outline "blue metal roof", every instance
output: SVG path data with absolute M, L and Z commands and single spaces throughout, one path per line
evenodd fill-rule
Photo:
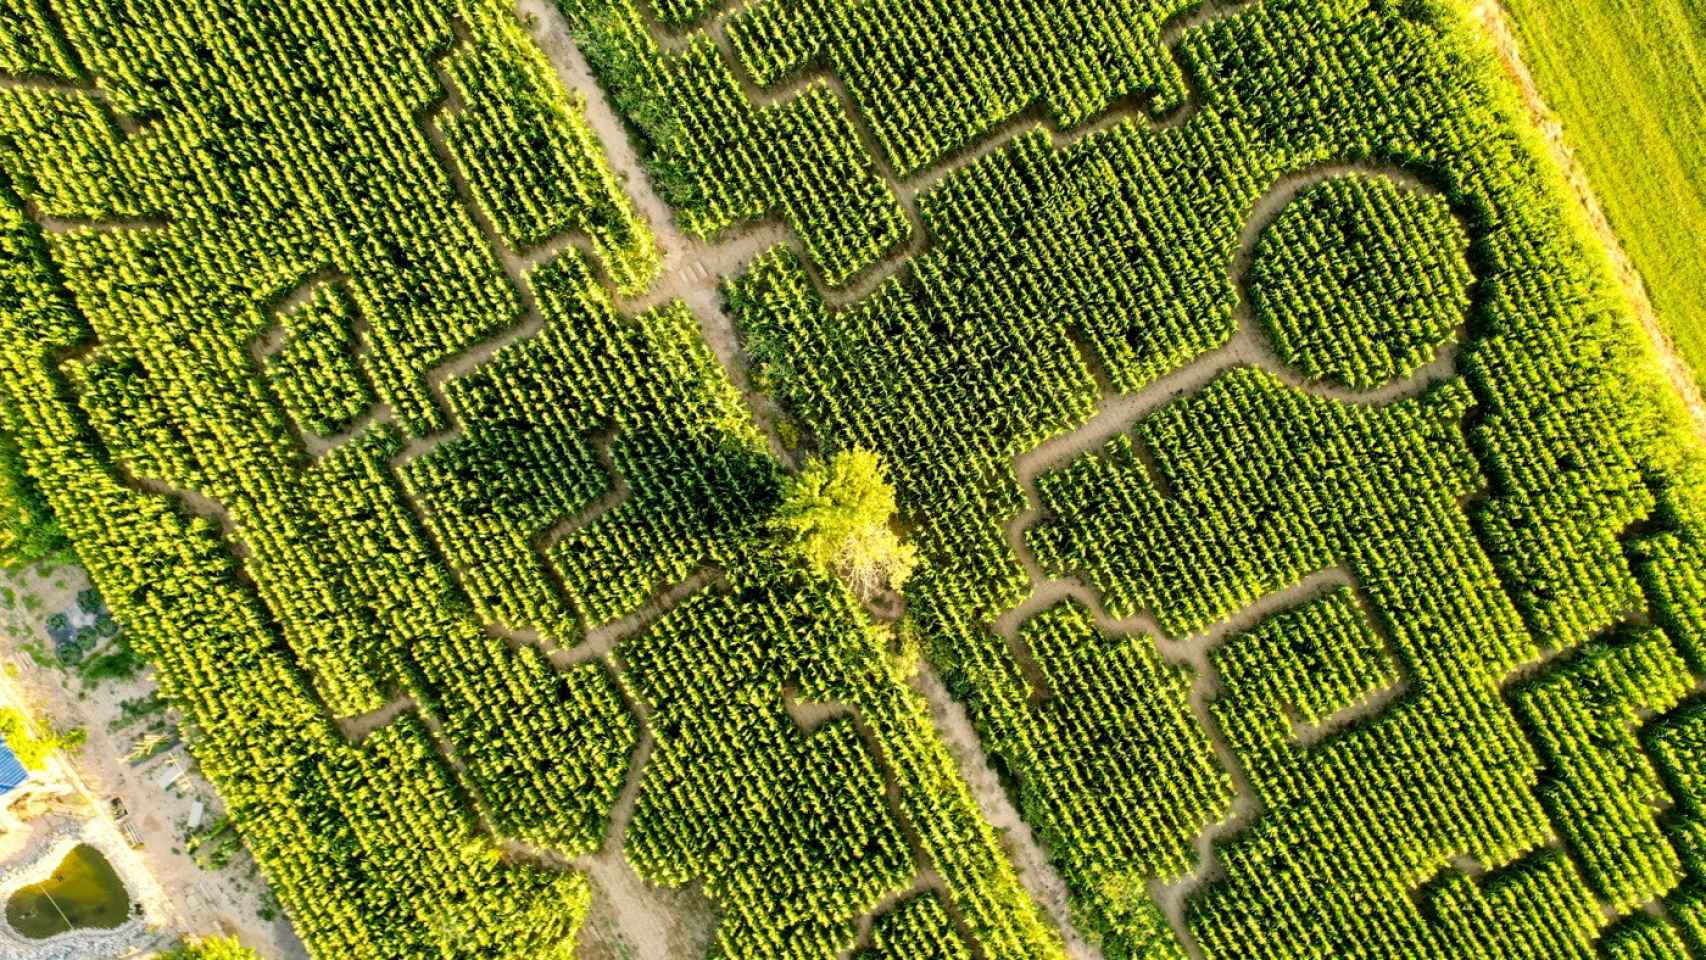
M 29 778 L 29 774 L 1 735 L 0 738 L 0 795 L 3 795 L 24 784 Z

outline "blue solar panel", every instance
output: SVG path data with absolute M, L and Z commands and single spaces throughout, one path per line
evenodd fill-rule
M 0 795 L 7 793 L 25 783 L 29 778 L 29 773 L 23 766 L 4 739 L 0 736 Z

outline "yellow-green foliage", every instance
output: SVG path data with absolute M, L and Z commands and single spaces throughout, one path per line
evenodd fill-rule
M 81 744 L 84 734 L 79 730 L 62 734 L 54 731 L 16 708 L 0 707 L 0 735 L 26 769 L 39 770 L 50 757 L 59 750 Z
M 782 502 L 772 521 L 789 554 L 804 562 L 815 574 L 844 576 L 856 592 L 865 597 L 880 589 L 900 590 L 917 564 L 916 548 L 903 542 L 890 525 L 896 510 L 894 487 L 888 482 L 880 457 L 868 450 L 852 448 L 825 459 L 810 460 L 785 484 Z
M 1641 275 L 1661 323 L 1702 382 L 1706 382 L 1706 260 L 1699 239 L 1706 220 L 1706 8 L 1694 0 L 1505 0 L 1517 26 L 1523 56 L 1548 106 L 1562 118 L 1564 137 L 1585 172 L 1620 241 Z
M 1063 940 L 1031 898 L 894 646 L 833 572 L 865 590 L 905 585 L 900 650 L 927 653 L 1066 883 L 1072 914 L 1109 960 L 1178 958 L 1189 939 L 1208 958 L 1584 958 L 1600 953 L 1612 913 L 1659 901 L 1691 951 L 1706 943 L 1697 725 L 1682 706 L 1706 661 L 1706 470 L 1657 402 L 1636 335 L 1465 22 L 1437 0 L 1265 0 L 1216 4 L 1162 36 L 1185 0 L 904 2 L 900 0 L 559 0 L 569 26 L 683 230 L 703 237 L 774 216 L 800 240 L 760 252 L 723 285 L 755 386 L 827 457 L 788 477 L 691 307 L 656 290 L 620 306 L 656 269 L 655 248 L 573 98 L 503 0 L 51 0 L 3 0 L 0 83 L 0 424 L 194 736 L 190 746 L 310 951 L 323 960 L 568 960 L 592 897 L 579 857 L 616 853 L 657 884 L 697 884 L 719 913 L 712 956 L 734 960 L 833 960 L 867 944 L 883 960 L 1060 960 Z M 1395 202 L 1350 219 L 1390 240 L 1353 271 L 1325 269 L 1302 231 L 1265 289 L 1309 310 L 1265 333 L 1236 271 L 1253 230 L 1347 167 L 1427 195 L 1448 268 L 1408 248 L 1418 205 Z M 1022 484 L 1024 455 L 1095 418 L 1111 442 Z M 1397 387 L 1379 403 L 1275 375 L 1265 336 L 1293 370 Z M 920 245 L 885 279 L 825 298 L 911 236 Z M 1113 105 L 1152 95 L 1157 108 L 1192 101 L 1165 129 Z M 1041 578 L 1075 578 L 1086 603 L 1049 606 L 1034 588 Z M 729 29 L 659 38 L 653 19 L 696 24 L 719 7 Z M 836 76 L 754 99 L 750 87 L 818 67 Z M 617 841 L 607 822 L 628 785 L 635 813 Z M 1028 115 L 1084 128 L 1014 129 Z
M 19 568 L 46 559 L 65 550 L 67 545 L 64 535 L 53 518 L 45 501 L 26 472 L 16 447 L 8 437 L 0 432 L 0 567 Z
M 197 938 L 184 945 L 160 955 L 158 960 L 259 960 L 259 955 L 242 945 L 233 937 Z

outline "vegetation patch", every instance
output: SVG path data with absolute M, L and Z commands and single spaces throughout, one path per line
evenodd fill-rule
M 1706 260 L 1699 255 L 1699 225 L 1706 222 L 1706 12 L 1696 0 L 1601 0 L 1592 4 L 1551 0 L 1503 0 L 1515 21 L 1524 57 L 1546 102 L 1562 119 L 1563 136 L 1583 168 L 1595 194 L 1646 287 L 1660 323 L 1701 381 L 1706 383 Z
M 1248 280 L 1253 309 L 1283 361 L 1309 377 L 1356 389 L 1368 389 L 1411 376 L 1465 325 L 1472 278 L 1467 261 L 1469 240 L 1444 200 L 1405 189 L 1384 178 L 1351 177 L 1324 181 L 1298 195 L 1267 228 L 1257 245 Z

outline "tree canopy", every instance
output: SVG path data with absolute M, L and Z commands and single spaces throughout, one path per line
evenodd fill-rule
M 80 745 L 85 737 L 81 731 L 59 734 L 13 707 L 2 707 L 0 711 L 0 735 L 26 769 L 39 770 L 48 757 L 60 749 Z
M 787 553 L 818 574 L 842 576 L 859 596 L 868 597 L 883 589 L 899 590 L 918 563 L 915 547 L 903 542 L 889 522 L 896 511 L 895 493 L 877 453 L 853 447 L 825 459 L 811 459 L 785 485 L 781 504 L 771 522 Z

